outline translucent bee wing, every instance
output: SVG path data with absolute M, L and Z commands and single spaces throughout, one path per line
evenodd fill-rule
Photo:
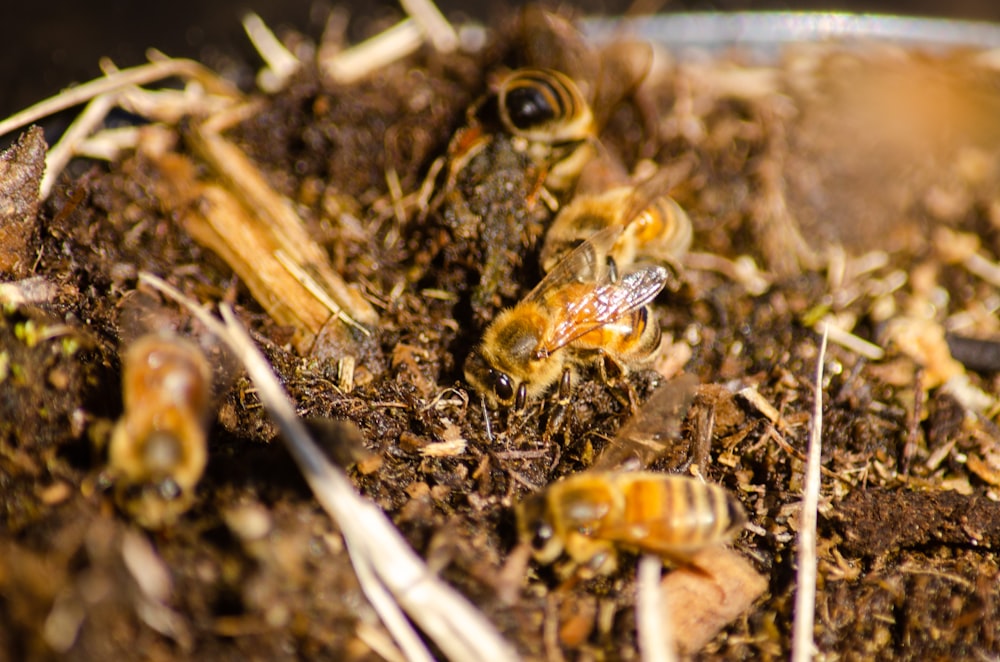
M 694 375 L 683 374 L 660 385 L 640 407 L 638 412 L 625 422 L 593 465 L 593 470 L 635 470 L 644 468 L 681 438 L 683 422 L 694 398 L 698 382 Z
M 607 259 L 611 248 L 621 233 L 622 227 L 615 226 L 599 231 L 562 258 L 533 290 L 525 297 L 525 301 L 543 303 L 551 292 L 571 283 L 599 283 L 612 281 Z
M 667 283 L 670 274 L 665 268 L 658 266 L 648 266 L 628 272 L 613 282 L 584 289 L 566 303 L 562 318 L 549 331 L 536 348 L 536 355 L 540 357 L 553 353 L 588 333 L 618 320 L 628 313 L 651 302 Z
M 673 188 L 686 178 L 695 166 L 689 158 L 659 169 L 649 177 L 637 183 L 627 201 L 621 217 L 623 225 L 627 225 L 637 216 L 654 204 L 657 199 L 663 196 L 668 196 Z

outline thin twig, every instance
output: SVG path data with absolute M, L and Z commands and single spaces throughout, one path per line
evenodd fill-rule
M 792 662 L 806 662 L 812 658 L 815 646 L 813 632 L 814 627 L 817 569 L 817 541 L 816 537 L 818 502 L 820 489 L 823 391 L 822 393 L 823 372 L 829 327 L 824 325 L 822 340 L 817 361 L 814 410 L 810 430 L 797 557 L 798 569 L 792 644 Z
M 252 44 L 266 64 L 266 68 L 258 74 L 258 85 L 266 91 L 274 92 L 282 88 L 290 77 L 296 73 L 301 67 L 301 63 L 297 57 L 284 46 L 258 14 L 249 11 L 243 18 L 242 23 L 245 31 Z
M 407 18 L 375 36 L 346 50 L 341 51 L 319 63 L 322 70 L 339 83 L 348 84 L 359 80 L 387 65 L 415 52 L 423 43 L 424 35 L 420 26 L 412 18 Z
M 453 26 L 447 20 L 432 0 L 399 0 L 406 13 L 419 24 L 436 50 L 442 53 L 449 53 L 455 50 L 459 44 L 459 37 Z
M 33 105 L 15 114 L 0 122 L 0 136 L 60 111 L 79 105 L 101 95 L 135 85 L 140 85 L 175 76 L 199 81 L 211 92 L 236 98 L 240 96 L 239 91 L 199 63 L 183 59 L 170 59 L 122 70 L 112 75 L 105 76 L 66 90 Z
M 117 102 L 117 94 L 106 94 L 93 98 L 81 114 L 77 116 L 55 146 L 50 149 L 46 157 L 46 169 L 40 187 L 39 197 L 43 200 L 47 199 L 57 178 L 76 153 L 79 145 L 103 122 L 109 112 Z
M 639 646 L 643 662 L 675 662 L 677 658 L 674 648 L 674 639 L 671 620 L 660 584 L 663 562 L 660 557 L 652 554 L 645 554 L 640 557 L 637 572 L 637 630 Z
M 283 79 L 287 78 L 301 67 L 301 63 L 284 45 L 274 34 L 259 15 L 253 12 L 249 12 L 243 17 L 242 24 L 247 35 L 253 45 L 270 70 Z
M 829 336 L 829 340 L 859 355 L 872 361 L 881 361 L 885 356 L 885 351 L 879 346 L 865 340 L 839 327 L 828 319 L 824 319 L 817 324 L 816 330 L 823 328 L 823 334 Z

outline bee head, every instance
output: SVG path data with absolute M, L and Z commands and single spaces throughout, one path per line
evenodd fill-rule
M 563 551 L 563 544 L 556 532 L 548 512 L 547 501 L 544 493 L 529 495 L 516 506 L 519 539 L 530 546 L 534 557 L 539 563 L 548 564 L 556 560 Z
M 194 503 L 194 493 L 184 491 L 172 476 L 160 476 L 148 482 L 133 482 L 123 479 L 116 485 L 115 498 L 118 505 L 131 519 L 144 528 L 158 530 L 173 525 Z
M 517 409 L 523 409 L 526 403 L 527 395 L 527 386 L 523 383 L 519 384 L 508 374 L 491 366 L 480 350 L 476 349 L 467 358 L 464 368 L 466 380 L 494 406 L 513 407 Z

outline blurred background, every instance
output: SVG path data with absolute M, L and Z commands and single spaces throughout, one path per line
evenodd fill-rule
M 206 2 L 202 0 L 150 0 L 142 3 L 131 0 L 49 0 L 45 2 L 18 0 L 4 8 L 4 43 L 0 66 L 0 119 L 72 84 L 99 76 L 98 59 L 107 55 L 120 67 L 143 63 L 145 49 L 155 47 L 170 55 L 196 58 L 225 72 L 227 62 L 257 62 L 240 25 L 240 18 L 248 9 L 257 12 L 280 36 L 282 27 L 292 27 L 314 38 L 320 34 L 325 16 L 333 3 L 314 0 L 246 0 Z M 656 0 L 579 0 L 566 4 L 578 12 L 589 14 L 619 14 L 635 5 L 644 11 L 735 11 L 753 9 L 796 9 L 876 12 L 1000 21 L 1000 3 L 995 0 L 953 0 L 947 4 L 934 0 L 811 0 L 751 2 L 747 0 L 660 2 Z M 398 3 L 382 0 L 339 2 L 351 12 L 350 34 L 353 40 L 370 33 L 373 23 L 401 14 Z M 522 2 L 439 0 L 438 4 L 453 21 L 468 17 L 484 21 L 512 11 Z

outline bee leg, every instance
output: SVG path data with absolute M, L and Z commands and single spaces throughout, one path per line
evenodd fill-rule
M 608 255 L 607 258 L 608 276 L 611 283 L 616 283 L 619 279 L 619 271 L 615 259 L 610 255 Z
M 544 433 L 544 439 L 549 440 L 555 434 L 565 429 L 566 415 L 571 400 L 572 390 L 572 372 L 569 368 L 565 368 L 562 374 L 560 381 L 557 400 L 549 415 Z
M 597 364 L 600 378 L 618 402 L 624 407 L 628 408 L 629 412 L 634 415 L 638 410 L 638 397 L 636 391 L 626 377 L 627 372 L 624 366 L 607 354 L 602 352 Z

